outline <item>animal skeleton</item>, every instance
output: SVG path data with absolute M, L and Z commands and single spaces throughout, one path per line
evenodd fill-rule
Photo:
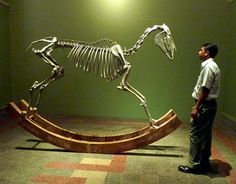
M 50 55 L 52 51 L 57 48 L 67 48 L 71 49 L 68 57 L 75 62 L 76 67 L 78 67 L 87 72 L 95 73 L 104 78 L 106 78 L 110 81 L 122 76 L 122 79 L 119 86 L 116 88 L 129 92 L 135 96 L 139 99 L 149 119 L 150 125 L 155 126 L 152 124 L 156 121 L 152 117 L 148 109 L 146 100 L 144 96 L 137 90 L 128 83 L 128 77 L 131 69 L 131 65 L 127 60 L 126 62 L 125 56 L 129 56 L 134 54 L 139 49 L 146 38 L 151 32 L 158 30 L 160 31 L 155 37 L 154 41 L 156 45 L 157 44 L 170 60 L 174 60 L 174 53 L 176 50 L 169 28 L 165 24 L 161 25 L 155 25 L 146 29 L 139 39 L 132 48 L 123 50 L 120 45 L 115 42 L 108 39 L 104 39 L 94 42 L 88 42 L 68 40 L 61 40 L 55 37 L 48 37 L 34 41 L 30 45 L 28 48 L 37 43 L 42 42 L 46 43 L 47 45 L 41 49 L 32 48 L 32 51 L 46 63 L 50 65 L 53 69 L 50 76 L 41 82 L 35 81 L 30 90 L 29 108 L 32 99 L 33 93 L 35 90 L 39 89 L 39 93 L 36 104 L 35 109 L 39 108 L 38 107 L 42 91 L 52 82 L 64 76 L 64 71 L 63 67 L 59 65 L 57 61 Z

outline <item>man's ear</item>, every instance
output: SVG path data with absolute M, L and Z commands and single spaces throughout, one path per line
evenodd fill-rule
M 205 52 L 205 56 L 208 57 L 209 55 L 209 51 L 207 49 Z

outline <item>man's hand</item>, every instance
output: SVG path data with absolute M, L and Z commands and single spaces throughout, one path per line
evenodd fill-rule
M 198 117 L 198 109 L 199 109 L 201 105 L 205 100 L 208 96 L 210 91 L 209 89 L 203 86 L 201 90 L 200 96 L 199 97 L 195 105 L 192 109 L 191 116 L 194 120 L 195 119 Z
M 198 117 L 198 110 L 196 106 L 195 105 L 192 109 L 191 116 L 194 120 L 195 119 Z

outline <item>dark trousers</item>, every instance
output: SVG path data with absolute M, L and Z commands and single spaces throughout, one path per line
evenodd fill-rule
M 215 100 L 210 100 L 212 101 L 207 101 L 203 103 L 200 107 L 198 111 L 198 116 L 196 119 L 192 119 L 190 122 L 190 154 L 189 161 L 192 167 L 204 167 L 205 164 L 209 164 L 209 159 L 211 155 L 212 130 L 212 127 L 213 123 L 216 113 L 217 108 L 217 104 Z

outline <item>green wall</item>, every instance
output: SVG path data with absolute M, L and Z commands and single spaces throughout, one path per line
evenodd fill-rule
M 226 56 L 227 60 L 225 62 L 224 74 L 223 79 L 224 92 L 223 93 L 223 105 L 222 103 L 223 109 L 223 115 L 224 115 L 232 120 L 236 122 L 236 107 L 235 109 L 236 103 L 236 61 L 236 51 L 235 53 L 236 47 L 236 26 L 235 22 L 236 18 L 236 3 L 232 3 L 229 19 L 228 21 L 229 23 L 230 34 L 227 36 L 229 40 L 228 45 L 227 44 L 225 48 L 228 50 L 228 55 Z
M 176 111 L 180 118 L 187 122 L 193 101 L 191 97 L 192 90 L 195 84 L 200 68 L 200 63 L 197 53 L 201 44 L 208 41 L 213 41 L 219 44 L 221 50 L 216 60 L 225 72 L 225 66 L 228 42 L 227 37 L 229 31 L 227 21 L 231 15 L 232 5 L 225 0 L 207 0 L 203 1 L 175 0 L 122 0 L 118 1 L 104 0 L 39 0 L 13 0 L 11 4 L 10 15 L 11 55 L 12 100 L 18 100 L 22 98 L 28 98 L 28 89 L 35 80 L 41 80 L 49 76 L 51 68 L 40 60 L 31 52 L 24 51 L 31 41 L 48 36 L 53 36 L 84 41 L 94 41 L 107 37 L 127 48 L 132 47 L 139 37 L 147 27 L 159 24 L 166 23 L 171 29 L 178 51 L 175 56 L 175 61 L 171 62 L 165 57 L 159 48 L 154 45 L 153 40 L 155 33 L 149 36 L 138 52 L 134 55 L 126 58 L 132 64 L 132 69 L 129 82 L 146 97 L 151 112 L 154 118 L 158 118 L 172 108 Z M 40 113 L 59 114 L 135 118 L 146 118 L 144 112 L 137 99 L 129 93 L 120 91 L 116 89 L 121 79 L 108 83 L 104 80 L 94 75 L 85 73 L 75 67 L 73 63 L 67 60 L 68 50 L 56 50 L 55 57 L 65 68 L 65 77 L 61 80 L 54 83 L 44 91 L 40 107 Z M 219 100 L 219 113 L 226 106 L 222 94 Z M 113 4 L 120 1 L 120 4 Z M 226 90 L 221 90 L 226 94 Z
M 11 92 L 10 73 L 9 52 L 9 7 L 2 4 L 0 4 L 0 108 L 5 107 L 6 104 L 9 103 L 9 102 L 11 98 Z

